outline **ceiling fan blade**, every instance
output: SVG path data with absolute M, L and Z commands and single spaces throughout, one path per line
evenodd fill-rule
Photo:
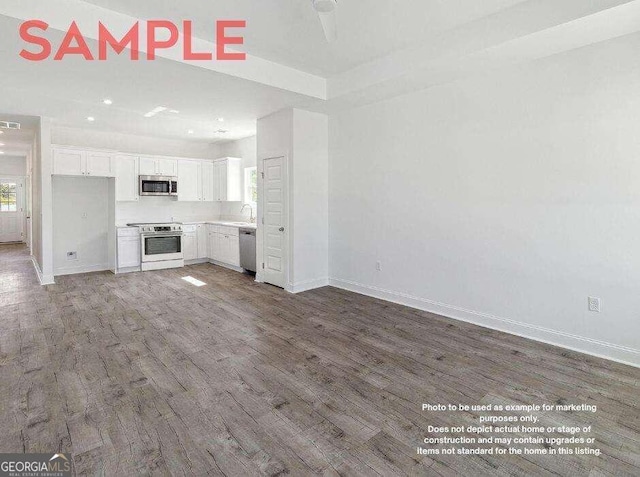
M 336 14 L 335 10 L 328 12 L 318 12 L 318 13 L 327 41 L 330 42 L 337 40 L 337 25 Z

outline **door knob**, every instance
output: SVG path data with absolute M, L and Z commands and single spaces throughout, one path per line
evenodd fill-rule
M 284 232 L 285 228 L 284 227 L 280 227 L 279 230 L 280 232 Z

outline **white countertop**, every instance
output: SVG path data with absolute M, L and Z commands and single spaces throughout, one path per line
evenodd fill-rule
M 226 221 L 190 221 L 188 222 L 182 222 L 183 225 L 193 225 L 206 224 L 226 226 L 230 227 L 243 228 L 250 228 L 257 229 L 257 226 L 254 222 L 253 224 L 236 222 Z M 125 224 L 117 224 L 116 227 L 119 228 L 138 228 L 135 226 L 129 226 Z

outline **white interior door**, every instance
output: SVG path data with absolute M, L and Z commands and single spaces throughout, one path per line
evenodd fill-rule
M 23 238 L 24 210 L 24 179 L 20 178 L 0 178 L 0 243 L 13 242 L 21 242 Z
M 263 202 L 264 211 L 263 254 L 264 266 L 262 276 L 264 282 L 284 288 L 286 283 L 286 271 L 288 266 L 286 241 L 288 216 L 287 193 L 287 176 L 286 165 L 284 157 L 263 160 Z

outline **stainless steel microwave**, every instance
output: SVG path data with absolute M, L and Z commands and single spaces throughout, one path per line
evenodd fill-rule
M 139 178 L 139 196 L 178 196 L 178 186 L 177 177 L 161 176 L 141 176 Z

